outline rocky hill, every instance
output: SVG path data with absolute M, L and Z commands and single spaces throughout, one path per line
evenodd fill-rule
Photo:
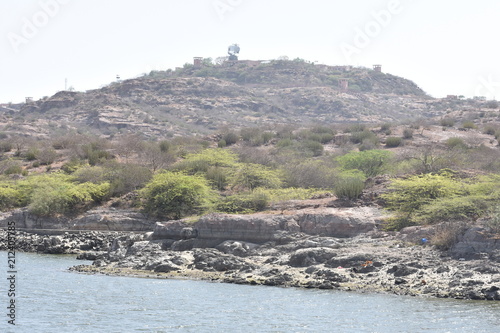
M 207 134 L 224 126 L 235 128 L 259 125 L 364 122 L 391 122 L 426 117 L 441 116 L 446 109 L 441 101 L 430 98 L 413 82 L 396 76 L 369 69 L 340 66 L 315 65 L 302 61 L 275 61 L 264 63 L 252 61 L 240 61 L 221 65 L 185 66 L 174 71 L 154 72 L 141 77 L 111 84 L 104 88 L 83 92 L 62 91 L 50 97 L 23 105 L 19 111 L 12 109 L 0 109 L 0 120 L 10 131 L 38 136 L 74 130 L 102 135 L 142 132 L 145 137 L 163 137 L 196 133 Z M 342 86 L 342 81 L 347 82 L 348 87 Z M 451 110 L 458 110 L 457 106 L 453 105 Z

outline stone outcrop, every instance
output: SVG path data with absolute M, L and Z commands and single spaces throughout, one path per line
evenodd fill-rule
M 6 213 L 0 214 L 0 228 L 6 228 L 8 221 L 14 221 L 17 229 L 32 230 L 83 230 L 106 231 L 152 231 L 154 227 L 154 221 L 148 219 L 142 214 L 132 210 L 118 210 L 111 208 L 97 208 L 99 209 L 91 210 L 80 216 L 73 218 L 65 216 L 49 217 L 39 217 L 28 212 L 27 209 L 19 209 Z
M 354 208 L 330 208 L 317 212 L 313 210 L 299 214 L 297 217 L 301 232 L 312 235 L 319 235 L 331 237 L 353 237 L 365 233 L 376 230 L 378 225 L 381 223 L 382 213 L 379 209 L 372 207 L 358 207 Z
M 490 234 L 482 227 L 476 226 L 466 230 L 464 234 L 459 237 L 457 242 L 453 246 L 450 252 L 454 257 L 467 259 L 476 258 L 487 257 L 491 255 L 498 255 L 498 259 L 500 259 L 500 237 L 494 237 Z
M 368 207 L 359 207 L 357 208 L 327 208 L 315 210 L 304 210 L 299 213 L 291 215 L 269 214 L 236 215 L 224 214 L 211 214 L 201 217 L 197 223 L 188 223 L 182 220 L 156 223 L 153 235 L 153 239 L 172 239 L 176 240 L 187 237 L 181 235 L 183 229 L 192 228 L 198 240 L 215 245 L 226 240 L 233 240 L 254 243 L 262 243 L 272 241 L 279 241 L 284 237 L 284 233 L 303 233 L 311 235 L 318 235 L 328 237 L 350 237 L 376 230 L 382 216 L 381 211 L 376 208 Z
M 161 278 L 192 278 L 231 283 L 276 286 L 287 286 L 309 288 L 386 292 L 405 295 L 421 295 L 461 299 L 500 300 L 500 263 L 484 260 L 459 260 L 448 257 L 442 252 L 428 245 L 406 245 L 398 237 L 387 234 L 374 238 L 363 235 L 351 238 L 339 238 L 310 236 L 303 234 L 297 234 L 281 246 L 272 241 L 260 245 L 237 241 L 226 241 L 213 248 L 178 249 L 161 240 L 151 240 L 138 236 L 122 236 L 115 241 L 106 254 L 102 255 L 91 265 L 80 265 L 71 269 L 81 272 L 154 277 Z M 193 242 L 193 238 L 176 242 Z

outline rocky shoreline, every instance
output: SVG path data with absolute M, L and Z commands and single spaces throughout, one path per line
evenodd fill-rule
M 288 234 L 280 240 L 258 244 L 239 241 L 225 241 L 213 248 L 192 248 L 192 239 L 180 240 L 153 240 L 153 233 L 135 234 L 91 232 L 48 237 L 20 232 L 17 236 L 18 250 L 53 254 L 66 253 L 78 254 L 79 259 L 93 260 L 93 265 L 77 265 L 69 270 L 83 273 L 158 278 L 187 278 L 241 284 L 326 289 L 366 292 L 383 292 L 405 295 L 478 300 L 500 300 L 500 257 L 489 257 L 467 260 L 463 258 L 453 259 L 445 253 L 427 245 L 416 245 L 401 240 L 401 235 L 375 232 L 350 238 L 340 238 L 313 236 L 300 233 Z M 6 249 L 2 244 L 0 250 Z
M 182 220 L 156 223 L 153 231 L 145 232 L 64 231 L 59 235 L 43 235 L 16 231 L 16 248 L 20 251 L 56 254 L 77 254 L 79 259 L 94 260 L 91 265 L 78 265 L 69 270 L 84 273 L 133 276 L 155 278 L 187 278 L 241 284 L 326 289 L 367 292 L 383 292 L 405 295 L 481 300 L 500 300 L 500 240 L 488 236 L 480 226 L 470 226 L 447 252 L 420 240 L 425 237 L 432 239 L 435 229 L 415 227 L 396 232 L 379 232 L 379 212 L 373 208 L 343 208 L 305 209 L 288 214 L 278 213 L 243 215 L 209 214 L 196 221 Z M 0 231 L 0 250 L 6 250 L 6 231 Z
M 385 292 L 403 295 L 418 295 L 442 298 L 485 300 L 500 300 L 500 264 L 487 258 L 471 260 L 453 259 L 430 246 L 406 244 L 393 235 L 381 235 L 361 236 L 348 239 L 340 239 L 302 235 L 294 235 L 294 239 L 283 244 L 267 243 L 260 245 L 237 241 L 225 241 L 215 248 L 198 248 L 182 251 L 172 250 L 172 245 L 167 241 L 124 236 L 116 240 L 109 252 L 101 256 L 91 265 L 82 265 L 71 268 L 76 272 L 161 278 L 190 278 L 240 284 L 343 290 L 348 291 Z

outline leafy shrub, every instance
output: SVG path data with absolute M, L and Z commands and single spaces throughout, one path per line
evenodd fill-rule
M 288 163 L 284 164 L 281 168 L 283 171 L 284 179 L 287 185 L 291 187 L 310 188 L 322 188 L 324 189 L 333 187 L 334 177 L 334 169 L 328 166 L 323 161 L 310 159 L 306 160 L 296 160 L 294 159 Z
M 5 175 L 20 174 L 24 171 L 23 170 L 22 167 L 18 164 L 13 164 L 13 165 L 7 168 L 4 172 Z
M 386 140 L 386 147 L 389 148 L 394 148 L 400 146 L 402 142 L 402 138 L 398 137 L 388 137 Z
M 26 152 L 24 157 L 29 161 L 33 161 L 37 159 L 40 151 L 38 150 L 40 149 L 32 147 L 30 148 L 29 148 L 27 152 Z
M 223 190 L 227 187 L 229 182 L 229 178 L 228 171 L 221 167 L 216 166 L 214 167 L 210 167 L 207 171 L 205 176 L 206 178 L 213 186 L 215 188 L 222 191 Z
M 14 174 L 19 174 L 22 172 L 22 168 L 20 162 L 16 160 L 12 159 L 5 159 L 7 160 L 0 161 L 0 174 L 7 174 L 5 175 Z
M 284 139 L 282 139 L 277 142 L 276 147 L 279 148 L 284 148 L 293 146 L 293 140 L 288 138 Z
M 163 140 L 159 142 L 159 147 L 161 152 L 166 153 L 170 151 L 171 150 L 171 146 L 170 142 L 166 141 L 167 140 Z
M 20 190 L 14 187 L 9 184 L 0 184 L 0 210 L 4 211 L 5 210 L 22 206 L 22 194 Z
M 427 174 L 423 175 L 415 176 L 405 179 L 394 180 L 390 186 L 392 192 L 382 195 L 387 204 L 388 209 L 405 213 L 411 213 L 434 200 L 439 198 L 455 196 L 463 193 L 463 188 L 460 183 L 452 178 L 447 174 Z
M 465 121 L 464 123 L 463 121 L 462 128 L 467 129 L 472 129 L 476 128 L 476 124 L 475 126 L 474 122 L 470 121 Z
M 263 131 L 262 129 L 253 127 L 254 128 L 245 128 L 241 129 L 240 134 L 241 137 L 243 141 L 248 142 L 250 145 L 255 146 L 259 146 L 267 143 L 274 137 L 274 133 L 273 133 L 269 131 Z
M 403 138 L 406 139 L 412 139 L 413 137 L 413 130 L 410 128 L 405 128 L 403 131 Z
M 51 182 L 45 183 L 35 189 L 31 195 L 30 202 L 27 209 L 33 214 L 40 216 L 50 216 L 58 214 L 66 214 L 75 212 L 85 208 L 92 203 L 98 203 L 102 202 L 109 192 L 109 183 L 103 183 L 99 185 L 90 183 L 80 184 L 76 185 L 61 179 L 53 178 Z
M 463 148 L 461 149 L 467 148 L 467 146 L 462 138 L 454 137 L 452 138 L 447 139 L 446 143 L 447 147 L 452 148 Z
M 79 184 L 74 182 L 71 177 L 60 173 L 48 174 L 31 176 L 16 182 L 6 183 L 0 184 L 0 192 L 4 193 L 9 192 L 13 197 L 5 202 L 2 207 L 23 207 L 28 206 L 30 212 L 36 215 L 43 216 L 49 216 L 59 214 L 66 214 L 80 211 L 95 203 L 98 203 L 107 198 L 109 191 L 109 183 L 96 184 L 88 183 Z
M 442 118 L 440 122 L 441 126 L 446 127 L 453 127 L 455 124 L 455 120 L 451 118 Z
M 365 186 L 365 177 L 361 172 L 349 171 L 347 172 L 343 172 L 338 175 L 334 185 L 334 192 L 336 196 L 340 198 L 344 198 L 352 200 L 359 198 Z
M 49 165 L 53 163 L 56 160 L 57 156 L 57 152 L 52 148 L 45 148 L 39 152 L 37 157 L 39 161 L 42 165 Z
M 306 141 L 302 143 L 303 146 L 306 150 L 311 152 L 313 156 L 318 157 L 316 156 L 321 156 L 323 153 L 324 149 L 323 145 L 319 142 L 310 140 L 306 140 Z
M 500 205 L 496 205 L 490 209 L 489 216 L 486 220 L 485 223 L 486 227 L 488 227 L 492 233 L 500 233 Z
M 191 214 L 202 212 L 208 205 L 212 196 L 207 180 L 199 176 L 192 176 L 180 173 L 169 172 L 166 172 L 155 175 L 153 179 L 139 192 L 144 199 L 144 209 L 149 214 L 162 218 L 178 219 Z
M 184 160 L 177 163 L 173 166 L 173 170 L 178 171 L 183 171 L 189 174 L 195 174 L 200 172 L 205 173 L 212 167 L 218 167 L 227 168 L 236 166 L 237 156 L 234 152 L 226 149 L 216 148 L 218 149 L 206 149 L 199 153 L 191 154 L 186 155 Z
M 342 156 L 336 158 L 336 160 L 340 165 L 342 169 L 347 170 L 359 170 L 363 172 L 366 177 L 372 177 L 380 174 L 385 171 L 392 156 L 391 152 L 383 150 L 368 150 L 370 151 L 355 152 L 351 152 Z
M 391 124 L 389 123 L 385 123 L 381 125 L 381 132 L 385 132 L 390 131 L 391 127 Z
M 284 188 L 280 189 L 258 189 L 264 193 L 268 196 L 271 203 L 282 202 L 280 201 L 297 200 L 303 200 L 310 199 L 314 196 L 320 194 L 324 194 L 328 192 L 315 189 L 295 188 Z
M 485 126 L 484 130 L 483 128 L 483 133 L 489 135 L 495 135 L 496 129 L 494 126 L 488 125 L 489 126 Z
M 229 213 L 238 213 L 243 214 L 252 213 L 258 211 L 262 211 L 268 207 L 269 202 L 269 198 L 264 191 L 255 190 L 249 193 L 245 193 L 229 196 L 224 198 L 217 202 L 215 209 L 220 212 Z
M 366 125 L 364 124 L 357 123 L 350 125 L 347 129 L 346 127 L 345 132 L 349 133 L 360 132 L 366 131 Z
M 357 132 L 352 132 L 351 134 L 350 141 L 355 144 L 363 143 L 366 139 L 367 140 L 379 143 L 378 142 L 378 137 L 372 132 L 368 130 L 363 130 L 365 131 Z
M 224 134 L 222 138 L 225 141 L 228 146 L 231 145 L 235 144 L 239 139 L 239 137 L 236 133 L 232 132 L 227 132 L 229 133 Z
M 109 162 L 101 166 L 90 166 L 82 167 L 73 174 L 75 180 L 81 183 L 90 182 L 95 184 L 106 182 L 110 184 L 110 187 L 109 191 L 111 196 L 119 196 L 138 189 L 142 187 L 151 179 L 153 174 L 150 169 L 139 165 L 124 163 Z
M 10 152 L 12 150 L 13 146 L 11 142 L 5 141 L 0 141 L 0 152 Z
M 222 139 L 220 140 L 219 140 L 218 144 L 218 148 L 225 148 L 227 145 L 226 141 Z
M 320 143 L 325 144 L 333 140 L 336 133 L 333 129 L 325 126 L 316 126 L 307 131 L 305 131 L 304 135 L 306 139 L 313 141 L 316 141 Z
M 61 166 L 61 170 L 68 174 L 72 174 L 73 173 L 81 167 L 85 165 L 86 165 L 83 161 L 77 158 L 72 158 L 70 161 L 66 162 Z
M 231 183 L 233 188 L 241 187 L 245 189 L 253 190 L 259 187 L 266 188 L 278 188 L 282 186 L 281 176 L 278 171 L 269 168 L 262 165 L 247 163 L 249 164 L 243 164 L 240 168 L 235 174 L 233 178 Z
M 392 192 L 382 195 L 388 209 L 396 212 L 398 218 L 413 224 L 432 223 L 451 220 L 467 220 L 476 219 L 484 215 L 488 210 L 500 197 L 500 177 L 496 175 L 485 176 L 466 181 L 458 178 L 449 172 L 444 171 L 439 174 L 427 174 L 394 181 L 391 185 Z
M 89 144 L 84 145 L 81 147 L 82 153 L 82 158 L 87 159 L 89 164 L 93 166 L 98 164 L 103 163 L 107 160 L 114 158 L 108 151 L 104 150 L 104 145 L 99 142 L 94 142 Z

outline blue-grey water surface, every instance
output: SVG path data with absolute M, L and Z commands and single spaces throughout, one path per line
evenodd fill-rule
M 17 273 L 16 291 L 17 315 L 15 328 L 7 324 L 7 255 L 2 251 L 0 256 L 4 274 L 1 302 L 3 315 L 0 332 L 385 332 L 500 332 L 500 304 L 496 302 L 485 302 L 431 299 L 378 294 L 367 294 L 287 288 L 236 285 L 185 280 L 152 279 L 87 275 L 68 272 L 67 267 L 83 263 L 71 257 L 17 253 Z

